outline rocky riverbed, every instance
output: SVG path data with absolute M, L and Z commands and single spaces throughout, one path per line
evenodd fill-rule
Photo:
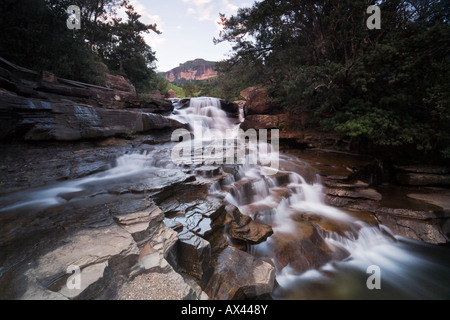
M 294 217 L 298 230 L 297 236 L 272 235 L 272 229 L 263 216 L 270 206 L 255 203 L 238 208 L 225 201 L 223 196 L 213 192 L 220 184 L 222 190 L 233 193 L 243 189 L 249 198 L 255 194 L 253 180 L 240 179 L 230 190 L 230 181 L 236 180 L 236 169 L 232 167 L 202 166 L 187 168 L 167 167 L 171 131 L 158 131 L 137 136 L 132 140 L 113 138 L 100 141 L 85 141 L 69 144 L 55 142 L 3 144 L 0 166 L 2 172 L 1 199 L 1 298 L 16 299 L 220 299 L 269 297 L 276 285 L 275 274 L 289 264 L 301 271 L 317 268 L 332 260 L 345 258 L 349 253 L 328 250 L 319 232 L 330 230 L 343 233 L 349 228 L 317 217 L 298 214 Z M 448 243 L 448 188 L 371 186 L 363 176 L 361 168 L 370 164 L 364 158 L 315 150 L 294 151 L 295 156 L 306 161 L 285 161 L 283 170 L 293 170 L 313 179 L 318 173 L 322 179 L 325 202 L 343 208 L 356 218 L 373 225 L 381 223 L 389 227 L 395 234 L 432 243 Z M 256 258 L 248 249 L 269 239 L 279 244 L 276 259 Z M 70 274 L 66 269 L 72 265 L 80 266 L 82 283 L 80 290 L 67 290 Z M 290 179 L 282 172 L 277 175 L 278 189 L 273 194 L 275 203 L 288 196 L 283 189 Z M 394 189 L 401 194 L 394 199 L 387 197 Z
M 361 263 L 361 251 L 374 253 L 381 265 L 391 251 L 408 256 L 407 263 L 417 259 L 399 244 L 410 238 L 414 249 L 427 242 L 430 250 L 447 249 L 450 230 L 449 193 L 446 168 L 400 167 L 385 169 L 378 160 L 371 157 L 314 148 L 315 140 L 303 135 L 289 135 L 288 125 L 282 124 L 281 139 L 284 143 L 278 172 L 270 176 L 262 175 L 261 166 L 208 164 L 174 165 L 171 152 L 178 142 L 171 139 L 173 131 L 178 128 L 190 128 L 194 120 L 222 130 L 239 125 L 237 104 L 217 100 L 183 100 L 175 104 L 148 97 L 144 100 L 133 93 L 82 85 L 70 86 L 42 81 L 21 81 L 8 71 L 2 70 L 1 79 L 4 88 L 0 93 L 0 118 L 3 122 L 0 167 L 0 299 L 214 299 L 305 298 L 305 293 L 291 287 L 311 271 L 329 273 L 338 262 Z M 265 114 L 268 109 L 257 106 L 265 101 L 253 93 L 255 100 L 244 104 L 244 129 L 252 120 L 257 128 L 273 129 L 289 118 Z M 450 282 L 445 276 L 437 280 L 445 287 L 431 290 L 445 294 Z M 435 263 L 447 273 L 450 264 L 439 256 Z M 395 266 L 413 266 L 391 258 Z M 411 279 L 424 276 L 418 271 Z

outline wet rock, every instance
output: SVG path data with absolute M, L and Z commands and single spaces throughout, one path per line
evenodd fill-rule
M 214 299 L 220 300 L 243 299 L 254 299 L 271 293 L 273 289 L 275 280 L 275 268 L 269 263 L 255 257 L 247 253 L 232 247 L 228 247 L 221 252 L 217 259 L 217 263 L 213 273 L 204 289 L 208 296 Z
M 373 189 L 366 189 L 348 190 L 342 189 L 326 188 L 325 193 L 330 196 L 341 197 L 343 198 L 362 199 L 377 201 L 381 201 L 382 199 L 382 195 L 375 190 Z
M 31 99 L 18 96 L 2 90 L 0 94 L 0 117 L 5 124 L 0 132 L 0 139 L 12 136 L 21 137 L 25 140 L 47 140 L 70 141 L 85 139 L 95 139 L 147 131 L 156 129 L 179 128 L 183 125 L 175 120 L 160 115 L 135 111 L 117 110 L 100 108 L 88 105 L 74 103 L 67 100 L 59 102 L 52 102 L 39 99 Z
M 223 226 L 219 218 L 225 214 L 225 206 L 221 200 L 216 198 L 208 198 L 200 200 L 202 198 L 189 202 L 183 202 L 181 199 L 189 200 L 189 196 L 186 197 L 178 195 L 175 200 L 172 198 L 161 203 L 161 208 L 163 208 L 166 214 L 166 221 L 171 225 L 180 225 L 189 231 L 197 235 L 206 239 L 214 232 L 221 228 Z
M 418 173 L 413 173 L 408 172 L 404 173 L 398 173 L 395 177 L 396 181 L 402 185 L 417 186 L 441 186 L 450 185 L 450 174 L 440 174 Z
M 270 239 L 270 244 L 275 255 L 276 266 L 279 271 L 288 265 L 300 273 L 314 268 L 318 268 L 330 261 L 334 259 L 343 259 L 348 253 L 330 247 L 324 240 L 314 226 L 308 221 L 297 220 L 292 222 L 295 229 L 295 233 L 275 233 Z
M 202 166 L 195 169 L 195 172 L 201 176 L 207 178 L 211 178 L 220 175 L 221 172 L 220 167 L 216 166 L 208 166 L 204 165 L 206 166 Z
M 269 115 L 263 115 L 257 114 L 259 115 L 250 115 L 246 116 L 244 122 L 241 123 L 240 127 L 245 131 L 249 129 L 253 129 L 257 130 L 264 129 L 279 129 L 289 121 L 289 114 Z
M 221 99 L 220 101 L 221 109 L 227 112 L 236 117 L 238 116 L 239 110 L 239 105 L 233 102 L 231 102 L 227 100 Z
M 189 231 L 185 230 L 178 235 L 179 239 L 178 248 L 178 265 L 182 271 L 199 280 L 201 280 L 209 267 L 211 256 L 211 247 L 209 242 Z
M 240 212 L 238 208 L 233 206 L 234 207 L 230 209 L 233 220 L 230 225 L 228 232 L 232 239 L 245 242 L 249 244 L 258 244 L 264 241 L 274 233 L 271 226 L 260 223 L 253 220 L 250 216 L 244 215 Z
M 450 212 L 428 212 L 402 209 L 380 208 L 376 210 L 375 214 L 379 222 L 387 226 L 396 234 L 409 238 L 435 244 L 449 243 L 449 235 L 444 232 L 441 226 L 450 218 Z
M 122 76 L 116 75 L 112 75 L 107 73 L 105 76 L 105 86 L 111 89 L 113 89 L 126 92 L 135 93 L 136 93 L 135 87 L 133 85 L 130 81 Z
M 377 221 L 391 229 L 393 233 L 401 236 L 434 244 L 441 244 L 448 243 L 450 239 L 446 225 L 450 219 L 450 212 L 445 210 L 441 211 L 425 211 L 380 207 L 369 205 L 360 204 L 352 206 L 356 209 L 363 211 L 372 213 L 376 217 Z
M 48 290 L 59 293 L 63 297 L 74 299 L 79 298 L 87 299 L 95 297 L 106 285 L 103 281 L 106 264 L 113 258 L 117 258 L 123 261 L 131 261 L 136 259 L 139 253 L 136 244 L 130 234 L 123 229 L 115 225 L 91 230 L 81 230 L 68 237 L 63 241 L 59 242 L 56 247 L 48 248 L 47 253 L 38 257 L 30 264 L 19 267 L 17 281 L 25 289 L 19 298 L 26 299 L 40 299 L 49 297 L 44 292 Z M 70 266 L 78 266 L 85 278 L 81 277 L 81 290 L 73 291 L 66 285 L 69 275 L 67 271 Z M 114 272 L 121 273 L 127 273 L 126 269 L 115 268 Z M 114 267 L 124 267 L 126 263 Z
M 369 184 L 362 181 L 358 181 L 351 183 L 347 183 L 337 182 L 340 180 L 338 179 L 337 178 L 338 181 L 334 180 L 333 180 L 328 177 L 330 179 L 325 179 L 323 183 L 327 187 L 337 189 L 342 189 L 340 188 L 349 189 L 367 189 L 369 186 Z
M 450 210 L 450 189 L 446 189 L 434 188 L 433 189 L 426 193 L 420 194 L 415 193 L 413 194 L 407 194 L 407 197 L 410 198 L 423 201 L 440 207 L 444 209 L 445 210 Z
M 140 179 L 136 182 L 132 181 L 128 181 L 125 183 L 121 182 L 121 187 L 126 189 L 133 193 L 140 194 L 150 194 L 155 202 L 161 202 L 173 195 L 176 194 L 177 187 L 184 188 L 189 188 L 189 182 L 195 181 L 195 176 L 186 174 L 178 170 L 168 169 L 158 169 L 160 170 L 145 173 L 145 175 L 141 175 Z

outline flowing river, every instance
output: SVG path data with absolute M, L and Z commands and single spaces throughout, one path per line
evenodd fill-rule
M 266 241 L 256 245 L 248 245 L 245 249 L 254 256 L 271 259 L 276 268 L 276 287 L 271 296 L 275 299 L 450 299 L 450 248 L 423 243 L 395 235 L 386 227 L 377 223 L 369 214 L 336 208 L 325 204 L 321 179 L 307 163 L 294 156 L 278 153 L 274 144 L 245 144 L 243 153 L 236 150 L 219 152 L 223 146 L 236 145 L 228 143 L 239 136 L 239 120 L 228 117 L 226 112 L 221 110 L 219 100 L 211 98 L 192 98 L 188 107 L 181 105 L 178 100 L 174 100 L 175 110 L 172 117 L 190 125 L 190 132 L 195 134 L 192 142 L 182 131 L 177 141 L 162 144 L 145 153 L 134 153 L 119 155 L 113 166 L 107 170 L 79 179 L 61 182 L 53 186 L 28 190 L 0 197 L 0 216 L 19 215 L 31 217 L 53 206 L 63 206 L 77 199 L 101 192 L 106 187 L 120 189 L 121 185 L 151 176 L 158 172 L 162 184 L 170 175 L 160 174 L 183 166 L 197 166 L 221 163 L 232 173 L 225 179 L 214 183 L 209 190 L 210 195 L 220 197 L 225 201 L 238 207 L 242 213 L 250 216 L 256 221 L 271 225 L 274 232 Z M 248 163 L 251 151 L 268 153 L 270 160 L 265 165 Z M 177 163 L 173 161 L 174 150 L 188 152 L 191 163 Z M 234 165 L 223 160 L 230 155 L 240 164 Z M 4 258 L 0 277 L 8 266 L 8 259 Z M 271 172 L 268 164 L 273 165 L 277 155 L 277 170 Z

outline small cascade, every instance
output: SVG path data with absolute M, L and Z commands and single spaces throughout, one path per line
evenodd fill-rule
M 421 290 L 429 290 L 429 297 L 433 297 L 433 292 L 445 293 L 445 285 L 449 283 L 448 269 L 430 261 L 434 258 L 422 252 L 428 252 L 427 246 L 395 236 L 389 229 L 374 222 L 370 224 L 361 220 L 351 213 L 326 204 L 320 176 L 296 157 L 270 152 L 270 156 L 280 156 L 281 169 L 272 175 L 265 174 L 265 165 L 244 163 L 219 168 L 221 178 L 210 185 L 209 193 L 239 208 L 242 213 L 250 216 L 257 222 L 270 225 L 275 233 L 260 244 L 246 246 L 247 252 L 255 256 L 271 259 L 276 269 L 276 279 L 279 286 L 273 298 L 356 298 L 368 296 L 366 285 L 368 267 L 374 265 L 382 269 L 383 285 L 388 288 L 386 298 L 401 292 L 401 297 L 413 297 Z M 0 214 L 14 211 L 27 212 L 69 202 L 74 196 L 83 197 L 109 192 L 114 195 L 121 193 L 122 184 L 131 181 L 139 193 L 139 182 L 154 183 L 159 187 L 171 175 L 192 173 L 205 164 L 195 161 L 195 146 L 198 141 L 203 153 L 215 145 L 208 144 L 220 135 L 225 141 L 217 140 L 221 147 L 227 144 L 226 139 L 234 139 L 239 126 L 237 119 L 230 119 L 222 109 L 220 99 L 204 97 L 190 99 L 189 106 L 181 105 L 178 100 L 173 100 L 175 109 L 171 117 L 190 126 L 187 135 L 194 134 L 194 140 L 189 142 L 189 152 L 193 146 L 194 155 L 192 167 L 175 164 L 171 158 L 171 150 L 176 142 L 165 142 L 146 151 L 123 154 L 117 157 L 115 165 L 101 172 L 85 177 L 11 195 L 4 197 Z M 245 151 L 254 149 L 268 153 L 269 145 L 245 143 Z M 341 292 L 338 288 L 345 288 L 353 293 Z M 323 292 L 325 296 L 312 296 L 316 292 Z M 224 155 L 213 153 L 216 158 Z M 248 160 L 248 154 L 240 155 Z M 428 285 L 421 289 L 424 282 Z
M 189 107 L 183 109 L 179 104 L 175 104 L 175 110 L 172 116 L 175 119 L 181 122 L 186 123 L 189 125 L 192 132 L 201 129 L 203 133 L 207 130 L 216 130 L 225 133 L 226 130 L 232 128 L 232 123 L 225 112 L 221 108 L 221 104 L 220 99 L 208 97 L 201 97 L 197 98 L 190 98 Z
M 417 255 L 414 251 L 425 245 L 396 236 L 384 225 L 370 225 L 337 208 L 326 205 L 319 175 L 310 184 L 297 172 L 280 172 L 280 175 L 287 175 L 288 179 L 267 178 L 260 174 L 260 167 L 249 167 L 241 166 L 239 179 L 231 180 L 229 186 L 222 186 L 222 190 L 228 190 L 225 199 L 239 207 L 242 213 L 250 215 L 259 222 L 271 225 L 275 233 L 267 241 L 257 245 L 247 246 L 247 252 L 256 256 L 270 258 L 277 268 L 276 277 L 279 287 L 274 293 L 274 298 L 284 299 L 288 298 L 303 299 L 314 298 L 311 293 L 321 289 L 324 295 L 317 298 L 357 298 L 361 295 L 370 298 L 378 297 L 373 293 L 355 291 L 334 296 L 340 287 L 349 288 L 359 281 L 363 290 L 371 291 L 366 288 L 367 268 L 371 266 L 379 267 L 385 275 L 383 279 L 388 290 L 384 293 L 386 297 L 396 298 L 396 294 L 406 298 L 422 296 L 419 283 L 426 279 L 430 282 L 427 295 L 433 296 L 434 291 L 439 292 L 438 297 L 446 289 L 445 285 L 449 280 L 445 274 L 449 271 L 445 266 L 433 265 Z M 318 247 L 324 247 L 329 255 L 343 257 L 337 260 L 331 259 L 318 268 L 299 269 L 299 264 L 291 258 L 286 266 L 279 259 L 287 259 L 285 255 L 278 252 L 290 241 L 294 241 L 284 249 L 303 257 L 305 253 L 295 253 L 296 248 L 300 247 L 307 236 Z M 444 284 L 423 270 L 426 264 L 440 275 L 436 278 L 444 278 Z M 338 281 L 351 281 L 348 283 L 335 282 L 331 277 L 338 278 Z M 312 230 L 311 225 L 315 230 L 311 234 L 305 235 Z M 418 281 L 413 285 L 408 281 Z

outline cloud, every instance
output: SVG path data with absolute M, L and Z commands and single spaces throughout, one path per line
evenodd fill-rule
M 225 9 L 224 12 L 227 13 L 235 13 L 239 8 L 240 7 L 232 3 L 228 0 L 222 0 L 223 8 Z
M 147 11 L 147 7 L 140 1 L 142 0 L 130 0 L 130 2 L 134 7 L 136 12 L 138 12 L 141 16 L 141 21 L 146 24 L 155 24 L 157 25 L 157 29 L 163 32 L 163 23 L 159 15 L 155 14 L 151 14 L 151 13 Z
M 196 15 L 196 18 L 200 21 L 215 21 L 215 19 L 218 14 L 215 9 L 215 6 L 213 2 L 212 4 L 212 0 L 182 0 L 182 2 L 187 4 L 190 6 L 187 10 L 187 14 L 190 15 Z

